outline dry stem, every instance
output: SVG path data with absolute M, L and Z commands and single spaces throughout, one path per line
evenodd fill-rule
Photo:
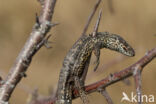
M 23 48 L 19 54 L 8 75 L 6 79 L 2 82 L 4 82 L 0 88 L 0 104 L 8 104 L 8 101 L 12 93 L 16 86 L 25 75 L 26 77 L 25 73 L 31 62 L 32 58 L 35 54 L 43 45 L 44 44 L 40 45 L 40 42 L 45 39 L 45 37 L 48 32 L 53 25 L 52 23 L 51 25 L 51 20 L 54 12 L 54 8 L 56 3 L 56 0 L 45 0 L 43 4 L 43 2 L 41 3 L 42 7 L 41 14 L 38 19 L 38 16 L 37 19 L 32 31 L 30 34 L 30 36 L 25 44 Z

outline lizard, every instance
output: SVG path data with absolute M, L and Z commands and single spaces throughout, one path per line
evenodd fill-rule
M 84 85 L 84 81 L 82 80 L 81 79 L 83 72 L 83 70 L 87 61 L 88 57 L 90 57 L 93 51 L 96 57 L 96 64 L 94 70 L 94 72 L 97 68 L 99 64 L 100 50 L 100 49 L 105 48 L 116 51 L 125 55 L 130 56 L 134 56 L 135 54 L 135 53 L 132 47 L 120 36 L 116 34 L 112 34 L 108 32 L 98 32 L 94 37 L 92 34 L 83 36 L 75 43 L 69 51 L 64 59 L 63 64 L 63 66 L 60 73 L 57 92 L 56 98 L 57 96 L 56 104 L 71 104 L 72 102 L 72 90 L 75 86 L 78 90 L 81 98 L 82 98 L 84 104 L 85 102 L 84 96 L 85 96 L 83 87 Z

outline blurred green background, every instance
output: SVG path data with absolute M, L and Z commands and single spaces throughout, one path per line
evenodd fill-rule
M 100 69 L 96 71 L 94 74 L 91 66 L 88 74 L 86 83 L 89 84 L 104 78 L 111 73 L 117 72 L 127 67 L 142 57 L 149 50 L 156 47 L 156 5 L 155 7 L 156 1 L 154 0 L 112 0 L 112 4 L 110 6 L 108 0 L 103 0 L 98 11 L 101 7 L 103 13 L 99 31 L 107 31 L 113 33 L 120 34 L 135 50 L 136 56 L 131 58 L 124 56 L 124 60 L 120 60 L 123 55 L 106 49 L 101 50 L 100 65 Z M 44 47 L 36 54 L 27 72 L 26 73 L 28 76 L 22 80 L 15 90 L 11 97 L 10 104 L 25 104 L 27 100 L 29 94 L 33 89 L 38 88 L 41 95 L 48 95 L 48 90 L 51 86 L 55 91 L 56 89 L 58 80 L 59 72 L 62 66 L 62 62 L 66 54 L 75 41 L 79 38 L 88 17 L 96 1 L 97 0 L 58 0 L 55 10 L 53 22 L 59 22 L 60 24 L 52 29 L 50 32 L 53 36 L 49 39 L 54 43 L 52 44 L 53 48 L 51 49 L 47 49 Z M 40 7 L 39 3 L 35 0 L 0 0 L 0 75 L 4 78 L 13 64 L 19 52 L 23 46 L 29 35 L 35 22 L 35 13 L 39 13 Z M 153 94 L 156 98 L 156 85 L 155 81 L 156 77 L 156 60 L 154 60 L 146 66 L 143 71 L 142 76 L 142 93 L 148 95 Z M 115 104 L 121 104 L 120 100 L 121 100 L 122 96 L 122 92 L 126 92 L 130 96 L 131 91 L 135 92 L 135 87 L 134 83 L 133 78 L 130 78 L 131 83 L 130 87 L 121 82 L 115 84 L 108 87 L 107 89 Z M 105 98 L 101 94 L 97 93 L 93 93 L 88 96 L 91 104 L 102 104 L 106 103 Z M 103 66 L 108 63 L 117 58 L 119 58 L 118 63 L 113 65 L 106 70 L 102 70 Z M 88 33 L 92 32 L 98 13 L 97 11 L 89 28 Z M 74 104 L 78 104 L 82 103 L 80 99 L 77 99 L 73 101 Z M 121 103 L 124 104 L 130 104 L 125 101 Z M 95 60 L 93 56 L 91 63 Z M 113 12 L 110 10 L 113 9 Z

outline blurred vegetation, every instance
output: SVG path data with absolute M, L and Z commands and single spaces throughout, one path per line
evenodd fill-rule
M 39 93 L 43 95 L 47 95 L 49 87 L 57 88 L 58 75 L 61 68 L 63 59 L 67 52 L 76 40 L 79 38 L 83 28 L 95 2 L 95 0 L 58 0 L 56 7 L 53 21 L 59 22 L 61 24 L 53 28 L 51 32 L 52 36 L 50 40 L 55 43 L 52 44 L 53 48 L 48 50 L 44 47 L 36 54 L 27 72 L 28 77 L 22 79 L 21 83 L 23 84 L 21 88 L 19 84 L 11 98 L 11 104 L 25 104 L 27 98 L 30 90 L 32 90 L 37 87 L 39 88 Z M 136 52 L 136 57 L 128 58 L 120 63 L 116 65 L 112 65 L 112 67 L 95 76 L 88 78 L 87 83 L 92 83 L 103 78 L 111 73 L 119 71 L 127 67 L 138 60 L 140 58 L 149 50 L 156 47 L 156 6 L 155 7 L 156 1 L 154 0 L 112 0 L 112 7 L 115 11 L 112 13 L 108 4 L 108 0 L 103 0 L 101 4 L 99 10 L 101 7 L 103 11 L 101 23 L 98 31 L 106 31 L 114 33 L 119 34 L 127 40 L 132 46 Z M 0 73 L 5 72 L 3 73 L 7 74 L 9 70 L 28 37 L 33 25 L 35 22 L 35 12 L 39 13 L 40 7 L 39 3 L 35 0 L 0 0 Z M 153 60 L 144 70 L 142 74 L 142 85 L 143 93 L 148 95 L 153 94 L 156 98 L 156 83 L 154 83 L 156 76 L 156 60 Z M 133 78 L 130 79 L 133 85 L 127 86 L 121 82 L 115 84 L 107 88 L 110 95 L 115 103 L 115 104 L 119 104 L 122 97 L 122 92 L 125 92 L 130 95 L 130 92 L 135 91 L 134 83 L 133 82 Z M 122 56 L 118 53 L 103 49 L 101 53 L 101 57 L 100 59 L 101 63 L 100 66 L 114 59 L 115 57 Z M 94 103 L 102 104 L 106 102 L 103 96 L 97 93 L 94 93 L 89 95 L 90 104 L 96 104 Z M 92 24 L 89 28 L 88 33 L 92 32 L 98 13 L 98 11 L 93 19 Z M 80 98 L 73 101 L 76 104 L 81 103 Z M 128 104 L 126 101 L 121 104 Z M 92 72 L 92 69 L 88 71 Z M 4 74 L 0 76 L 4 76 Z

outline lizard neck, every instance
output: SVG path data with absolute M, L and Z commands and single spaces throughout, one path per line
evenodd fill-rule
M 91 41 L 94 45 L 94 47 L 99 47 L 100 49 L 103 48 L 107 47 L 108 43 L 107 39 L 108 41 L 108 37 L 110 33 L 106 32 L 99 32 L 95 35 L 97 36 L 92 37 L 94 36 L 90 35 L 91 40 L 90 38 Z

